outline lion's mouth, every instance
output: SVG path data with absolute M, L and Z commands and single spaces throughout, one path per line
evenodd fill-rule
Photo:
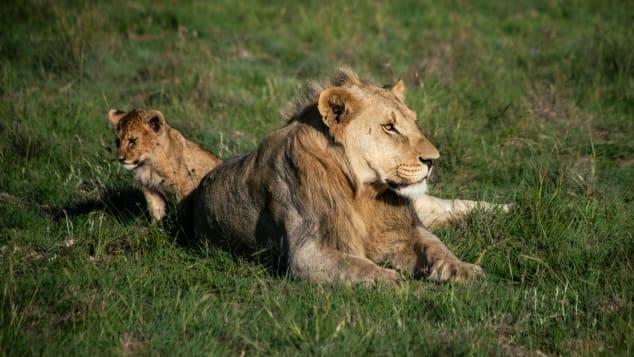
M 140 160 L 136 160 L 132 162 L 121 162 L 122 165 L 124 169 L 129 170 L 133 170 L 139 167 L 142 163 Z

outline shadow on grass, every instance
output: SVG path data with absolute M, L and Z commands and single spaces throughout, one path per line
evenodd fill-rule
M 145 200 L 143 194 L 139 190 L 130 188 L 131 189 L 118 190 L 110 189 L 103 192 L 99 198 L 81 201 L 62 208 L 55 209 L 52 213 L 52 218 L 58 221 L 66 217 L 72 218 L 88 214 L 97 211 L 102 211 L 112 216 L 124 224 L 133 221 L 139 216 L 146 214 Z
M 217 250 L 224 252 L 223 256 L 236 261 L 245 259 L 265 269 L 272 275 L 280 278 L 287 277 L 285 250 L 275 247 L 253 251 L 237 244 L 222 232 L 215 232 L 215 240 L 207 240 L 194 237 L 192 213 L 192 196 L 188 196 L 178 205 L 168 205 L 168 214 L 157 224 L 178 245 L 185 248 L 191 253 L 202 258 L 214 257 L 218 254 Z M 144 197 L 141 191 L 131 188 L 111 189 L 103 191 L 99 198 L 75 202 L 65 207 L 54 208 L 47 213 L 57 222 L 67 218 L 73 220 L 79 217 L 88 215 L 94 212 L 102 212 L 111 216 L 123 224 L 133 223 L 140 216 L 145 217 L 150 225 Z M 272 228 L 266 225 L 271 220 L 261 216 L 257 224 L 256 230 L 266 232 Z M 268 236 L 261 232 L 257 236 Z

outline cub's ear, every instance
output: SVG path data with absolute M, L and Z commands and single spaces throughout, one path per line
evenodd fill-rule
M 398 81 L 393 84 L 384 86 L 384 88 L 390 90 L 400 101 L 404 102 L 405 98 L 405 86 L 403 81 L 399 79 Z
M 150 110 L 146 113 L 145 120 L 146 124 L 156 133 L 161 132 L 164 128 L 166 124 L 164 116 L 160 111 L 156 110 Z
M 326 126 L 332 129 L 333 127 L 345 125 L 350 120 L 351 116 L 356 110 L 358 102 L 349 91 L 343 88 L 336 87 L 332 87 L 322 91 L 320 94 L 318 104 L 318 109 Z
M 108 114 L 108 118 L 110 122 L 113 127 L 116 127 L 122 118 L 125 116 L 126 112 L 116 109 L 111 109 Z

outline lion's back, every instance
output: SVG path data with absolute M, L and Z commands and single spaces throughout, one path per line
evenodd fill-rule
M 230 158 L 218 166 L 206 175 L 193 195 L 193 211 L 195 234 L 198 238 L 203 238 L 222 245 L 228 245 L 231 249 L 248 250 L 255 250 L 258 244 L 256 237 L 262 236 L 263 230 L 268 234 L 271 229 L 266 212 L 263 208 L 258 193 L 249 181 L 253 176 L 253 168 L 255 158 L 253 154 L 245 154 Z

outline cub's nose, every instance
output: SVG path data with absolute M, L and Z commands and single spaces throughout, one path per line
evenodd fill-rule
M 433 160 L 432 159 L 428 159 L 424 158 L 421 156 L 418 157 L 418 158 L 420 162 L 421 162 L 426 165 L 429 169 L 431 168 L 433 164 Z

